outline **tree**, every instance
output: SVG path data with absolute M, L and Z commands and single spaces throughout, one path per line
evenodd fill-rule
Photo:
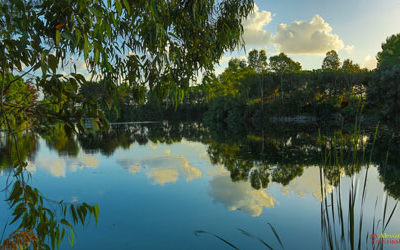
M 400 121 L 399 117 L 400 103 L 400 34 L 393 35 L 387 38 L 386 42 L 382 44 L 382 51 L 378 53 L 377 57 L 378 63 L 376 71 L 375 69 L 376 77 L 368 84 L 367 93 L 368 101 L 371 108 L 378 111 L 383 119 L 399 123 Z
M 264 50 L 256 51 L 258 50 L 253 50 L 249 52 L 247 62 L 248 66 L 254 70 L 259 73 L 267 69 L 268 64 L 267 60 L 266 51 Z
M 243 70 L 247 67 L 246 62 L 246 61 L 242 59 L 234 58 L 235 59 L 231 59 L 228 63 L 228 68 L 226 69 L 233 73 L 235 73 L 239 72 Z
M 256 51 L 258 50 L 253 50 L 249 52 L 248 59 L 248 63 L 249 67 L 257 72 L 261 76 L 259 80 L 260 93 L 261 100 L 260 98 L 262 119 L 264 116 L 264 72 L 267 68 L 268 64 L 267 60 L 266 51 L 264 50 Z
M 294 61 L 285 54 L 283 53 L 278 54 L 280 55 L 270 57 L 269 62 L 270 60 L 269 65 L 271 70 L 277 73 L 283 74 L 284 73 L 292 73 L 301 71 L 302 67 L 300 63 Z
M 332 50 L 326 53 L 326 57 L 324 58 L 322 66 L 322 70 L 327 71 L 335 71 L 339 69 L 340 65 L 340 60 L 336 51 L 334 50 Z
M 283 53 L 280 53 L 280 54 L 276 56 L 270 57 L 269 61 L 270 61 L 269 65 L 271 70 L 278 74 L 280 81 L 281 100 L 283 101 L 284 94 L 283 87 L 283 74 L 299 72 L 301 71 L 302 67 L 300 63 L 294 61 Z
M 385 43 L 382 44 L 382 51 L 377 53 L 377 67 L 379 70 L 390 69 L 395 65 L 400 65 L 400 32 L 399 34 L 393 35 L 387 38 Z
M 148 86 L 157 93 L 165 94 L 169 91 L 156 91 L 159 89 L 174 90 L 180 93 L 189 86 L 189 82 L 194 78 L 198 70 L 212 71 L 214 65 L 225 51 L 234 49 L 244 44 L 241 38 L 243 31 L 241 21 L 253 10 L 253 0 L 242 1 L 226 0 L 217 2 L 211 1 L 143 1 L 101 1 L 81 0 L 69 1 L 65 0 L 57 1 L 44 0 L 40 1 L 3 1 L 0 5 L 0 38 L 2 42 L 0 46 L 0 72 L 11 73 L 22 79 L 41 68 L 42 77 L 33 77 L 35 83 L 46 96 L 54 97 L 52 101 L 62 105 L 57 109 L 68 110 L 74 109 L 75 116 L 80 115 L 79 119 L 85 116 L 103 116 L 96 105 L 86 101 L 85 96 L 77 96 L 78 87 L 87 81 L 82 75 L 75 72 L 66 76 L 57 74 L 57 69 L 68 64 L 68 59 L 72 56 L 76 58 L 82 57 L 91 73 L 100 78 L 109 79 L 108 84 L 113 85 L 121 77 L 127 80 L 130 85 Z M 53 114 L 54 118 L 67 122 L 68 114 Z M 13 82 L 4 82 L 3 96 Z M 77 60 L 68 66 L 76 69 Z M 48 117 L 49 113 L 44 111 L 40 117 Z
M 97 117 L 102 125 L 106 126 L 107 122 L 99 104 L 86 95 L 77 91 L 88 82 L 83 75 L 77 72 L 78 58 L 83 59 L 92 78 L 106 80 L 107 89 L 113 89 L 122 78 L 129 87 L 140 90 L 144 87 L 149 87 L 160 99 L 174 91 L 174 101 L 182 100 L 182 95 L 199 70 L 211 72 L 214 66 L 224 52 L 244 45 L 241 36 L 243 32 L 242 22 L 253 9 L 254 0 L 184 1 L 111 0 L 106 1 L 80 0 L 5 0 L 0 2 L 0 128 L 13 137 L 16 127 L 12 122 L 17 120 L 20 124 L 30 119 L 31 128 L 40 128 L 51 123 L 61 122 L 70 129 L 78 128 L 78 132 L 85 131 L 83 120 L 87 117 Z M 34 248 L 51 248 L 45 244 L 49 242 L 53 248 L 60 243 L 64 235 L 64 230 L 70 230 L 66 215 L 67 208 L 63 207 L 59 213 L 54 213 L 42 205 L 44 199 L 38 190 L 30 187 L 25 181 L 24 174 L 26 163 L 23 158 L 18 157 L 13 164 L 15 181 L 10 196 L 7 200 L 14 211 L 12 220 L 20 222 L 18 233 L 31 233 L 34 228 L 38 237 L 38 244 L 32 244 Z M 18 103 L 8 97 L 20 80 L 27 82 L 28 78 L 44 96 L 42 100 L 31 103 L 22 101 Z M 97 222 L 98 206 L 80 205 L 70 205 L 74 225 L 79 219 L 84 223 L 86 215 L 93 214 Z M 59 74 L 60 68 L 70 68 L 71 73 L 65 75 Z M 104 101 L 108 104 L 112 103 L 112 96 L 108 95 Z M 60 224 L 56 214 L 64 214 Z
M 351 60 L 350 59 L 346 59 L 343 63 L 341 69 L 342 71 L 350 73 L 356 73 L 361 71 L 361 70 L 360 66 L 356 63 L 355 63 Z

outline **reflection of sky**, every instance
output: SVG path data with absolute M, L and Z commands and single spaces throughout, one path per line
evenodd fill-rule
M 85 202 L 99 205 L 100 211 L 99 225 L 84 231 L 78 230 L 77 244 L 74 249 L 121 249 L 178 249 L 209 249 L 222 247 L 223 243 L 207 237 L 196 238 L 192 232 L 197 229 L 210 231 L 234 242 L 238 247 L 248 249 L 262 249 L 258 242 L 241 235 L 235 228 L 241 228 L 260 236 L 274 247 L 278 247 L 272 234 L 266 231 L 267 222 L 273 224 L 288 249 L 300 248 L 309 249 L 320 248 L 320 196 L 319 171 L 316 167 L 305 168 L 302 176 L 297 177 L 286 186 L 271 183 L 268 190 L 254 190 L 247 181 L 232 182 L 228 171 L 221 166 L 212 166 L 206 152 L 207 146 L 198 143 L 184 141 L 172 145 L 162 144 L 134 145 L 127 150 L 119 149 L 109 158 L 98 153 L 93 155 L 80 153 L 76 158 L 58 156 L 56 152 L 49 150 L 43 142 L 35 159 L 28 167 L 33 176 L 32 184 L 40 189 L 43 194 L 54 200 L 63 200 L 71 202 Z M 377 171 L 371 168 L 369 175 L 368 197 L 380 197 L 384 187 L 379 181 Z M 385 231 L 389 233 L 400 233 L 400 224 L 396 223 Z M 0 222 L 5 221 L 7 208 L 3 203 L 0 207 Z M 364 213 L 365 218 L 371 217 L 373 208 Z M 334 188 L 326 184 L 327 193 L 332 192 Z M 349 182 L 347 178 L 343 178 L 343 185 Z M 61 248 L 69 248 L 67 241 Z M 101 238 L 111 239 L 105 242 Z M 347 194 L 344 187 L 342 192 Z
M 190 165 L 188 160 L 182 156 L 162 156 L 164 157 L 154 156 L 156 157 L 142 159 L 138 158 L 129 160 L 129 159 L 116 161 L 119 163 L 125 168 L 129 170 L 130 173 L 135 174 L 139 172 L 140 170 L 144 172 L 149 179 L 153 179 L 156 184 L 162 185 L 166 183 L 175 182 L 177 181 L 179 177 L 184 178 L 188 181 L 198 178 L 202 177 L 202 172 L 197 168 Z
M 321 202 L 322 200 L 321 189 L 319 167 L 309 167 L 304 169 L 303 174 L 293 180 L 286 186 L 280 185 L 282 193 L 287 194 L 292 192 L 301 197 L 307 195 L 311 195 Z M 334 187 L 328 183 L 328 182 L 325 178 L 324 185 L 325 195 L 326 195 L 332 192 Z
M 31 172 L 35 172 L 37 168 L 45 171 L 56 177 L 66 177 L 67 169 L 71 172 L 75 172 L 78 170 L 86 168 L 97 168 L 99 164 L 98 160 L 94 156 L 81 153 L 76 158 L 68 157 L 60 157 L 54 154 L 47 155 L 38 157 L 34 162 L 29 162 L 27 169 Z
M 274 206 L 275 199 L 271 196 L 264 190 L 256 190 L 252 188 L 249 182 L 240 181 L 238 182 L 232 182 L 229 171 L 225 170 L 221 166 L 220 169 L 216 174 L 212 176 L 211 180 L 209 181 L 210 189 L 209 193 L 215 202 L 219 202 L 223 204 L 227 209 L 232 210 L 240 210 L 252 216 L 260 216 L 264 207 L 268 208 Z

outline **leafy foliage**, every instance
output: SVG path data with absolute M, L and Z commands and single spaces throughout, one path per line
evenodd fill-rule
M 377 63 L 377 68 L 380 70 L 384 70 L 389 69 L 396 65 L 400 65 L 400 34 L 396 34 L 391 36 L 387 38 L 385 43 L 382 44 L 382 51 L 378 52 L 377 57 L 378 65 Z
M 84 224 L 87 215 L 93 215 L 97 221 L 99 207 L 85 204 L 66 206 L 61 202 L 59 208 L 63 211 L 61 221 L 46 205 L 44 196 L 36 189 L 30 187 L 23 177 L 29 151 L 25 153 L 22 148 L 28 131 L 45 129 L 61 122 L 63 124 L 48 130 L 47 136 L 52 137 L 54 130 L 65 130 L 65 134 L 57 135 L 57 144 L 51 145 L 61 151 L 77 151 L 69 137 L 72 131 L 87 132 L 85 121 L 91 117 L 98 125 L 107 129 L 107 117 L 119 120 L 121 107 L 144 103 L 146 90 L 150 88 L 152 97 L 162 99 L 169 97 L 173 104 L 182 101 L 190 81 L 194 80 L 198 71 L 211 72 L 214 65 L 225 51 L 243 46 L 241 21 L 252 11 L 254 4 L 252 0 L 240 1 L 231 0 L 215 1 L 147 1 L 113 0 L 103 1 L 81 0 L 40 1 L 28 0 L 0 1 L 0 130 L 5 132 L 6 140 L 14 141 L 11 147 L 6 148 L 7 156 L 0 163 L 13 166 L 14 186 L 7 200 L 14 211 L 13 223 L 19 222 L 21 230 L 10 236 L 6 243 L 16 240 L 27 230 L 35 230 L 39 240 L 38 248 L 54 248 L 60 244 L 67 229 L 71 229 L 70 240 L 74 235 L 73 227 L 67 220 L 68 209 L 74 224 Z M 77 69 L 82 59 L 94 82 L 86 79 Z M 70 73 L 65 75 L 58 72 L 70 68 Z M 50 238 L 51 247 L 45 245 L 46 238 Z
M 336 51 L 334 50 L 332 50 L 326 53 L 326 57 L 324 58 L 322 66 L 322 70 L 327 71 L 335 71 L 339 69 L 340 65 L 340 60 L 338 55 Z
M 282 74 L 283 73 L 292 73 L 300 71 L 302 67 L 300 63 L 296 62 L 289 58 L 286 54 L 282 53 L 278 54 L 280 55 L 270 57 L 269 61 L 269 66 L 271 71 Z

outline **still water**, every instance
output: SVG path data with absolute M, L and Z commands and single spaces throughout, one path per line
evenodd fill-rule
M 75 225 L 76 235 L 73 249 L 231 249 L 230 244 L 240 249 L 264 249 L 270 247 L 276 249 L 292 249 L 351 248 L 352 243 L 357 249 L 361 237 L 361 248 L 381 247 L 371 241 L 371 232 L 395 235 L 400 233 L 400 214 L 397 210 L 390 216 L 399 196 L 400 176 L 396 160 L 382 163 L 379 151 L 379 140 L 373 154 L 367 149 L 364 153 L 373 160 L 354 165 L 345 161 L 341 164 L 325 164 L 326 155 L 316 143 L 322 137 L 316 133 L 300 132 L 285 132 L 279 135 L 269 131 L 261 131 L 242 135 L 211 133 L 200 124 L 176 125 L 162 124 L 133 124 L 115 127 L 109 135 L 66 136 L 59 126 L 30 137 L 30 150 L 27 154 L 27 171 L 32 175 L 28 184 L 37 188 L 49 200 L 77 204 L 84 202 L 98 205 L 100 211 L 97 226 L 93 218 L 85 225 Z M 0 217 L 1 229 L 9 221 L 12 210 L 6 202 L 0 202 Z M 9 169 L 2 168 L 0 178 L 2 185 L 11 178 Z M 397 249 L 400 244 L 384 243 L 384 249 Z M 70 244 L 66 238 L 59 249 L 71 249 Z M 5 236 L 16 228 L 8 225 Z M 371 140 L 372 135 L 364 135 L 360 140 Z M 354 206 L 349 206 L 351 196 L 354 195 Z M 2 192 L 3 200 L 7 198 L 7 192 Z M 327 134 L 330 139 L 336 136 Z M 385 208 L 386 196 L 388 200 Z

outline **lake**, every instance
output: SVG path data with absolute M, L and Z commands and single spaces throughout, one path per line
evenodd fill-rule
M 29 185 L 38 189 L 52 209 L 57 210 L 57 201 L 73 204 L 85 203 L 99 205 L 98 224 L 90 217 L 84 225 L 74 225 L 76 232 L 73 249 L 230 249 L 234 246 L 240 249 L 264 249 L 270 247 L 274 249 L 321 249 L 361 247 L 362 249 L 382 246 L 386 249 L 399 248 L 397 242 L 372 243 L 371 234 L 396 237 L 400 232 L 399 209 L 394 209 L 400 196 L 400 172 L 397 139 L 391 139 L 383 133 L 375 134 L 374 129 L 362 131 L 357 136 L 335 129 L 320 132 L 316 127 L 306 128 L 277 129 L 273 127 L 260 131 L 231 131 L 224 129 L 210 129 L 199 123 L 168 124 L 170 123 L 136 123 L 114 125 L 109 134 L 92 132 L 86 135 L 69 135 L 58 125 L 25 136 L 21 151 L 28 163 L 26 171 L 30 173 Z M 0 178 L 3 200 L 10 194 L 9 188 L 5 190 L 6 184 L 14 181 L 8 165 L 12 159 L 6 158 L 11 146 L 3 139 L 0 148 Z M 7 202 L 3 201 L 0 205 L 0 228 L 10 221 L 13 211 Z M 59 249 L 70 249 L 71 245 L 66 236 Z M 4 236 L 9 235 L 17 226 L 6 226 Z

